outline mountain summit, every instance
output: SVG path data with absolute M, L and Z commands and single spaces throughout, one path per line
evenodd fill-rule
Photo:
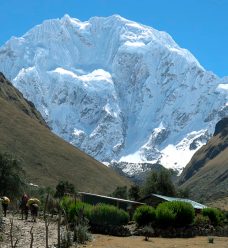
M 115 161 L 141 163 L 159 163 L 168 168 L 181 169 L 188 163 L 192 156 L 211 136 L 215 125 L 218 120 L 227 115 L 228 109 L 227 99 L 228 95 L 227 78 L 220 79 L 212 73 L 205 70 L 188 50 L 180 48 L 168 34 L 138 23 L 127 20 L 117 15 L 106 17 L 94 17 L 85 22 L 65 15 L 62 19 L 46 20 L 40 25 L 36 26 L 20 38 L 13 37 L 5 45 L 0 48 L 0 69 L 24 95 L 27 99 L 33 102 L 51 128 L 55 133 L 100 161 L 107 162 Z M 123 170 L 127 173 L 131 173 L 131 167 L 126 166 Z M 137 170 L 143 169 L 138 165 Z

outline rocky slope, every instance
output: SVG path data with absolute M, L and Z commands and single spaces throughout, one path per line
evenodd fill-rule
M 82 191 L 86 191 L 103 194 L 110 193 L 119 185 L 129 185 L 129 181 L 121 177 L 109 168 L 92 158 L 52 133 L 41 117 L 39 112 L 34 108 L 32 104 L 23 98 L 21 93 L 13 87 L 11 83 L 0 73 L 0 132 L 1 136 L 0 141 L 0 152 L 8 152 L 17 158 L 20 162 L 26 173 L 26 179 L 28 183 L 38 184 L 40 186 L 50 186 L 55 187 L 60 180 L 67 180 L 74 184 L 77 190 Z
M 82 22 L 67 15 L 60 19 L 48 20 L 35 27 L 19 38 L 13 37 L 5 45 L 0 48 L 0 68 L 27 99 L 33 102 L 51 128 L 53 132 L 97 159 L 104 162 L 120 161 L 130 163 L 125 168 L 125 172 L 131 174 L 132 168 L 131 163 L 160 163 L 166 167 L 181 170 L 188 163 L 192 156 L 209 138 L 212 134 L 215 123 L 221 118 L 227 115 L 228 108 L 227 101 L 228 95 L 227 78 L 220 79 L 212 73 L 205 70 L 191 53 L 185 49 L 180 48 L 168 34 L 123 18 L 116 15 L 105 18 L 95 17 L 86 22 Z M 137 166 L 139 172 L 144 168 Z
M 0 71 L 0 98 L 3 99 L 17 108 L 19 109 L 17 110 L 21 110 L 27 115 L 33 119 L 39 122 L 43 125 L 47 127 L 47 125 L 41 115 L 40 112 L 37 111 L 33 103 L 25 99 L 20 91 L 19 91 L 14 87 L 12 85 L 5 77 Z
M 191 160 L 182 173 L 180 177 L 180 181 L 181 187 L 188 187 L 190 190 L 192 196 L 197 199 L 206 201 L 211 202 L 217 199 L 220 199 L 228 197 L 228 117 L 221 119 L 217 124 L 215 128 L 214 136 L 210 139 L 208 143 L 198 150 Z

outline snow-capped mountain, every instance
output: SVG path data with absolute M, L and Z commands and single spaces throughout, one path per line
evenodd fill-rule
M 65 14 L 64 18 L 44 21 L 41 25 L 36 26 L 20 38 L 13 37 L 5 45 L 0 48 L 0 69 L 24 95 L 28 99 L 34 103 L 54 132 L 97 159 L 104 162 L 118 161 L 131 163 L 131 166 L 123 168 L 126 173 L 137 170 L 142 170 L 139 164 L 144 162 L 149 163 L 157 162 L 168 168 L 181 169 L 188 163 L 194 153 L 206 142 L 213 132 L 215 124 L 219 119 L 228 114 L 228 78 L 221 79 L 212 73 L 205 70 L 188 50 L 180 48 L 168 34 L 123 18 L 116 15 L 105 18 L 99 17 L 90 18 L 86 23 Z M 132 162 L 138 164 L 136 169 L 132 168 Z

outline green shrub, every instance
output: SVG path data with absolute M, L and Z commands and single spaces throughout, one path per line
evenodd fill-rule
M 196 224 L 194 225 L 200 226 L 204 226 L 210 224 L 210 219 L 207 217 L 209 216 L 197 215 L 194 222 Z
M 66 215 L 68 217 L 69 217 L 69 213 L 71 206 L 75 204 L 75 200 L 72 198 L 68 196 L 64 196 L 61 200 L 60 202 L 60 206 Z
M 213 208 L 204 208 L 202 211 L 203 216 L 207 216 L 210 220 L 213 225 L 217 225 L 221 223 L 223 214 L 222 213 L 219 209 Z
M 147 205 L 145 205 L 138 207 L 135 211 L 133 216 L 133 220 L 140 226 L 144 226 L 149 224 L 150 223 L 154 222 L 156 219 L 156 215 L 155 210 L 154 208 Z
M 93 206 L 89 204 L 81 202 L 82 201 L 77 201 L 76 203 L 72 203 L 69 207 L 68 215 L 69 221 L 69 222 L 76 221 L 78 217 L 82 218 L 86 217 L 84 218 L 90 219 L 90 217 Z
M 160 203 L 156 209 L 156 220 L 158 224 L 158 225 L 163 226 L 173 226 L 175 222 L 175 219 L 176 215 L 173 211 L 173 210 L 167 207 L 167 205 L 162 203 L 161 205 Z
M 90 214 L 91 210 L 93 207 L 92 205 L 79 201 L 67 196 L 66 196 L 64 197 L 63 197 L 60 203 L 62 209 L 63 209 L 65 215 L 66 215 L 68 223 L 76 223 L 78 222 L 78 218 L 85 218 L 90 219 Z
M 103 225 L 120 225 L 127 224 L 129 220 L 129 214 L 123 210 L 111 205 L 103 204 L 98 204 L 91 209 L 90 215 L 89 217 L 90 223 L 94 224 Z
M 168 226 L 185 226 L 193 223 L 195 214 L 194 209 L 190 203 L 188 203 L 180 201 L 174 201 L 172 202 L 166 202 L 159 204 L 156 211 L 156 215 L 158 223 L 158 224 Z
M 175 214 L 176 214 L 175 221 L 175 225 L 178 226 L 184 226 L 192 224 L 194 220 L 195 216 L 195 212 L 193 207 L 190 203 L 178 201 L 172 201 L 174 202 L 170 202 L 171 207 L 172 207 Z
M 123 210 L 120 209 L 114 206 L 105 204 L 99 204 L 95 206 L 93 206 L 89 204 L 78 201 L 75 202 L 72 198 L 68 197 L 64 197 L 61 201 L 61 206 L 65 213 L 67 217 L 68 222 L 70 223 L 83 224 L 77 220 L 85 218 L 89 220 L 89 224 L 95 224 L 104 225 L 108 224 L 113 225 L 118 225 L 127 224 L 129 220 L 129 214 Z

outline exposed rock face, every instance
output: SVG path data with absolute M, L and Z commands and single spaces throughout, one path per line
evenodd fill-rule
M 159 163 L 168 168 L 175 168 L 181 170 L 189 161 L 191 157 L 208 139 L 212 134 L 215 123 L 222 117 L 227 116 L 227 78 L 220 79 L 212 73 L 205 70 L 191 53 L 185 49 L 180 48 L 168 34 L 154 29 L 125 19 L 119 16 L 113 16 L 105 18 L 93 17 L 88 22 L 83 22 L 65 15 L 62 19 L 49 20 L 33 28 L 22 37 L 10 39 L 0 50 L 0 68 L 12 81 L 25 97 L 34 103 L 52 130 L 58 135 L 102 162 L 121 161 L 131 163 Z
M 228 117 L 224 118 L 217 123 L 215 129 L 214 136 L 218 135 L 219 133 L 223 136 L 228 136 Z
M 192 158 L 189 163 L 183 171 L 180 177 L 179 182 L 183 187 L 188 187 L 190 190 L 193 197 L 202 201 L 203 200 L 210 201 L 224 197 L 228 197 L 228 131 L 228 118 L 226 117 L 219 121 L 216 125 L 214 135 L 208 142 L 207 144 L 200 148 Z
M 29 116 L 34 119 L 38 120 L 42 125 L 47 126 L 47 125 L 41 115 L 36 109 L 33 103 L 29 101 L 24 98 L 23 97 L 22 93 L 17 90 L 5 77 L 0 71 L 0 97 L 8 102 L 13 103 L 13 105 L 17 107 L 18 109 L 22 111 Z

